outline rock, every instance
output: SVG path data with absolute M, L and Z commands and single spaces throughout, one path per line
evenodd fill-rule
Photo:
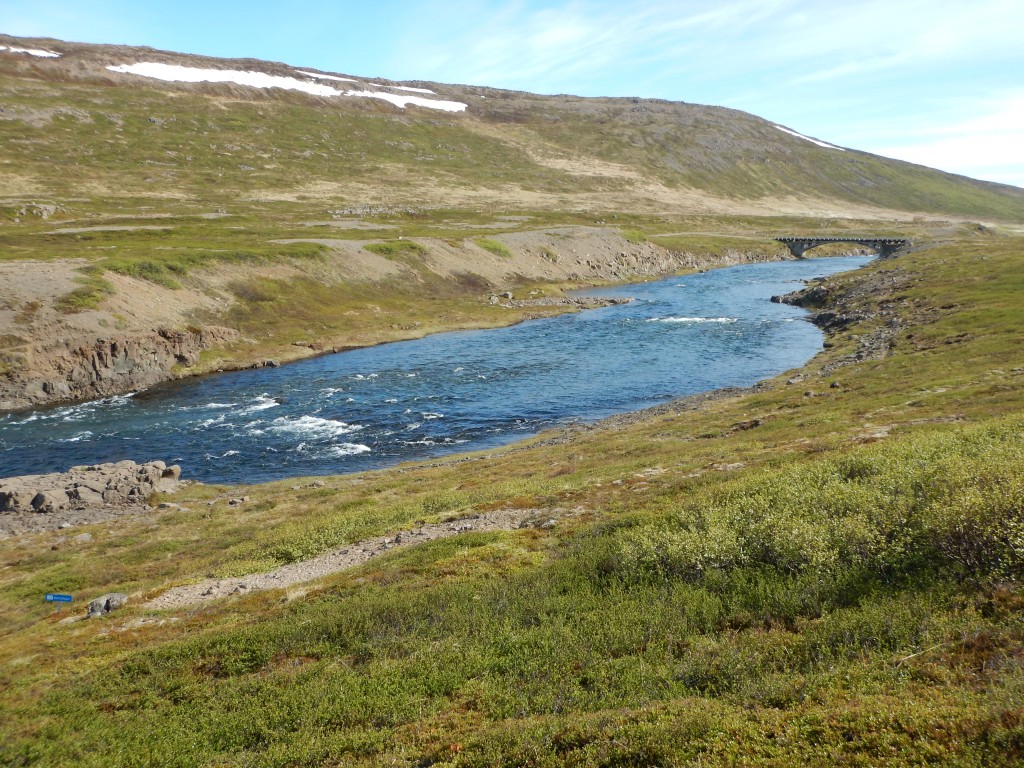
M 83 518 L 82 512 L 87 509 L 94 520 L 95 511 L 112 506 L 121 507 L 125 505 L 140 506 L 147 504 L 150 496 L 157 491 L 174 491 L 178 485 L 181 469 L 176 465 L 168 467 L 162 460 L 140 464 L 130 460 L 120 462 L 72 467 L 68 472 L 16 477 L 0 480 L 0 513 L 23 515 L 42 513 L 55 516 L 51 523 L 32 522 L 34 530 L 40 525 L 51 527 L 68 522 L 85 522 L 89 517 Z
M 0 486 L 0 512 L 11 512 L 26 511 L 31 509 L 32 501 L 37 492 L 21 488 L 12 488 L 5 490 Z
M 72 538 L 72 541 L 78 543 L 88 543 L 93 540 L 93 536 L 89 533 L 82 533 Z
M 120 504 L 127 501 L 127 497 L 116 489 L 109 489 L 104 492 L 102 497 L 105 504 Z
M 172 492 L 177 490 L 180 481 L 181 469 L 180 465 L 173 465 L 163 469 L 161 475 L 154 484 L 154 490 L 161 492 Z
M 88 606 L 88 616 L 91 618 L 96 618 L 104 616 L 112 611 L 121 607 L 127 603 L 129 599 L 127 594 L 122 593 L 109 593 L 91 601 Z
M 145 388 L 172 378 L 174 366 L 193 365 L 201 352 L 215 345 L 238 338 L 237 332 L 228 328 L 208 327 L 179 330 L 163 328 L 155 331 L 103 336 L 91 335 L 41 340 L 32 345 L 29 357 L 31 364 L 0 379 L 0 402 L 5 410 L 65 400 L 89 400 Z
M 97 506 L 103 503 L 103 494 L 86 486 L 80 486 L 73 489 L 68 495 L 71 500 L 90 506 Z
M 41 513 L 53 513 L 64 509 L 68 506 L 69 500 L 67 493 L 62 490 L 52 489 L 48 489 L 37 493 L 33 498 L 31 504 L 34 511 Z

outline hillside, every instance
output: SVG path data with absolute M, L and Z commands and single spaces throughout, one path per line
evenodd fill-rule
M 1024 190 L 978 181 L 807 139 L 753 115 L 718 107 L 640 99 L 544 96 L 479 87 L 420 82 L 400 84 L 253 60 L 222 60 L 136 48 L 0 38 L 61 56 L 0 55 L 6 130 L 3 162 L 19 169 L 2 194 L 93 194 L 221 200 L 347 200 L 351 203 L 457 207 L 482 204 L 584 210 L 733 213 L 820 213 L 833 209 L 913 212 L 1021 221 Z M 168 78 L 218 78 L 225 82 L 172 82 Z

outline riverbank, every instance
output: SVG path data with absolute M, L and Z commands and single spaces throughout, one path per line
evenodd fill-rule
M 21 259 L 0 262 L 0 279 L 7 289 L 0 311 L 0 413 L 84 401 L 143 390 L 158 383 L 216 372 L 284 364 L 337 350 L 347 350 L 453 330 L 491 328 L 580 309 L 580 302 L 563 294 L 562 289 L 611 284 L 693 270 L 785 257 L 782 246 L 751 243 L 743 250 L 725 249 L 719 253 L 667 249 L 647 241 L 632 242 L 615 229 L 576 226 L 508 233 L 483 240 L 493 251 L 470 239 L 454 241 L 425 237 L 414 240 L 368 241 L 313 238 L 281 240 L 282 255 L 274 263 L 208 264 L 174 280 L 157 271 L 151 280 L 139 268 L 115 273 L 81 259 L 37 261 Z M 295 248 L 313 249 L 300 259 L 288 253 Z

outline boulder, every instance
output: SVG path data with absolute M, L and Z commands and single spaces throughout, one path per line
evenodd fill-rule
M 109 488 L 102 494 L 103 503 L 108 504 L 121 504 L 126 502 L 127 497 L 115 488 Z
M 32 508 L 37 512 L 42 513 L 50 513 L 60 511 L 68 506 L 69 500 L 67 493 L 65 491 L 56 489 L 48 489 L 37 493 L 33 498 L 31 504 Z
M 141 464 L 127 460 L 113 463 L 73 467 L 65 473 L 24 476 L 0 480 L 0 513 L 28 513 L 32 512 L 51 513 L 63 510 L 107 505 L 144 504 L 154 491 L 172 491 L 176 489 L 181 475 L 181 469 L 178 465 L 167 466 L 162 460 Z
M 90 487 L 83 485 L 74 488 L 68 494 L 70 499 L 81 504 L 92 506 L 101 505 L 103 502 L 103 494 Z
M 10 488 L 0 489 L 0 512 L 23 512 L 31 509 L 32 501 L 36 494 L 35 491 L 22 488 L 12 487 Z
M 88 616 L 91 618 L 96 618 L 104 616 L 114 610 L 118 609 L 128 602 L 128 595 L 121 593 L 110 593 L 90 601 L 88 608 Z

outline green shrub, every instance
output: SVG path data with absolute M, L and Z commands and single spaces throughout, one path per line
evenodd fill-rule
M 407 254 L 416 255 L 423 255 L 427 253 L 427 249 L 422 245 L 414 241 L 408 240 L 391 240 L 385 242 L 368 244 L 364 246 L 365 250 L 375 254 L 387 257 L 393 257 Z
M 103 265 L 107 270 L 126 276 L 145 280 L 170 289 L 178 289 L 182 286 L 173 276 L 174 272 L 183 276 L 186 271 L 184 266 L 176 264 L 169 265 L 161 262 L 149 260 L 127 260 L 123 261 L 109 261 Z
M 697 580 L 711 572 L 746 567 L 768 568 L 785 573 L 812 572 L 831 579 L 845 572 L 863 570 L 883 577 L 922 568 L 952 569 L 971 578 L 1010 579 L 1024 577 L 1024 449 L 1021 440 L 1024 423 L 1017 422 L 1009 426 L 960 434 L 941 433 L 912 439 L 892 446 L 863 448 L 845 458 L 824 460 L 786 470 L 761 473 L 727 491 L 696 498 L 667 519 L 623 531 L 618 535 L 620 568 L 632 577 Z
M 479 238 L 475 240 L 477 245 L 499 257 L 506 258 L 511 258 L 512 254 L 508 247 L 504 244 L 496 240 L 489 238 Z
M 246 281 L 234 281 L 228 285 L 228 289 L 240 300 L 246 303 L 265 303 L 277 300 L 281 294 L 281 287 L 279 283 L 266 279 L 255 279 Z
M 70 314 L 97 308 L 101 305 L 105 297 L 114 293 L 114 287 L 110 282 L 102 277 L 102 270 L 94 267 L 90 267 L 81 270 L 83 276 L 75 278 L 75 282 L 82 286 L 58 298 L 55 302 L 56 308 L 63 313 Z

